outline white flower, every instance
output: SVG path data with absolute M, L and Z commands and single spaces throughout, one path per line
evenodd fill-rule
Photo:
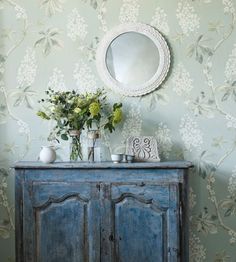
M 91 69 L 85 62 L 81 61 L 79 61 L 75 66 L 74 73 L 73 71 L 73 76 L 76 81 L 77 89 L 83 93 L 86 92 L 94 92 L 98 89 L 97 88 L 95 77 Z
M 158 148 L 159 153 L 163 155 L 164 158 L 168 158 L 169 156 L 169 154 L 172 148 L 173 143 L 172 142 L 170 134 L 170 130 L 167 126 L 167 125 L 161 122 L 161 124 L 160 122 L 157 128 L 157 131 L 155 132 L 155 136 L 157 140 Z
M 190 248 L 190 262 L 201 262 L 205 260 L 206 256 L 206 250 L 203 245 L 202 245 L 199 237 L 197 236 L 192 232 L 190 232 L 189 246 Z
M 189 73 L 185 68 L 181 62 L 177 67 L 173 74 L 172 82 L 174 87 L 173 88 L 174 91 L 180 96 L 183 94 L 187 94 L 193 89 L 193 85 L 192 84 L 193 80 L 190 78 L 190 74 Z
M 99 7 L 98 10 L 98 15 L 97 17 L 101 24 L 102 25 L 98 28 L 105 32 L 107 32 L 108 28 L 107 29 L 107 24 L 105 18 L 104 18 L 107 11 L 107 10 L 105 6 L 106 5 L 106 1 L 102 1 L 102 2 Z
M 164 11 L 164 10 L 159 7 L 157 7 L 155 11 L 155 13 L 153 17 L 152 18 L 151 25 L 159 30 L 166 35 L 168 35 L 170 30 L 169 31 L 169 27 L 167 19 L 167 15 Z
M 185 0 L 181 0 L 178 4 L 178 6 L 176 14 L 179 24 L 184 34 L 188 36 L 190 32 L 194 32 L 195 30 L 199 28 L 200 24 L 200 19 L 195 12 L 194 8 L 186 1 Z
M 49 89 L 49 87 L 53 89 L 54 90 L 59 91 L 63 91 L 67 90 L 64 79 L 64 75 L 63 75 L 62 71 L 57 68 L 55 68 L 54 67 L 53 72 L 52 76 L 49 79 L 49 81 L 47 86 Z
M 140 5 L 138 4 L 138 0 L 123 0 L 123 3 L 121 7 L 120 12 L 119 19 L 121 23 L 136 22 L 139 13 L 139 9 Z
M 196 122 L 191 118 L 187 115 L 186 115 L 181 118 L 180 129 L 179 131 L 185 146 L 187 150 L 192 151 L 195 149 L 200 149 L 201 146 L 203 142 L 201 129 L 200 131 L 198 128 L 198 126 Z
M 230 178 L 229 179 L 228 190 L 231 195 L 236 195 L 236 166 L 232 172 L 232 174 Z
M 19 127 L 18 129 L 19 133 L 25 134 L 29 134 L 30 132 L 30 130 L 28 124 L 22 121 L 23 120 L 19 120 L 18 119 L 17 124 Z
M 234 230 L 229 230 L 228 233 L 230 237 L 231 237 L 229 241 L 231 245 L 232 244 L 236 242 L 236 232 L 232 231 Z
M 229 115 L 225 115 L 227 116 L 225 117 L 227 121 L 227 128 L 236 128 L 236 118 L 228 114 Z
M 76 41 L 77 37 L 82 40 L 84 40 L 88 32 L 87 31 L 87 24 L 85 23 L 85 19 L 79 15 L 79 13 L 77 9 L 73 9 L 71 13 L 68 17 L 67 30 L 67 34 L 71 39 L 72 41 Z
M 235 8 L 233 3 L 232 0 L 223 0 L 222 2 L 224 6 L 224 13 L 228 13 L 236 15 L 235 14 Z
M 17 76 L 17 80 L 19 87 L 25 87 L 30 86 L 34 83 L 36 75 L 37 66 L 36 63 L 35 52 L 32 48 L 28 48 L 26 51 L 26 53 L 18 69 Z
M 25 9 L 24 9 L 18 5 L 15 5 L 15 8 L 14 8 L 16 12 L 16 19 L 25 19 L 26 20 L 27 19 L 27 15 Z
M 0 63 L 0 74 L 2 74 L 3 75 L 5 71 L 5 61 L 3 62 L 2 60 Z
M 141 132 L 142 128 L 142 124 L 141 111 L 139 107 L 137 106 L 136 108 L 133 104 L 131 108 L 131 109 L 126 117 L 121 134 L 122 139 L 122 143 L 125 143 L 128 137 L 133 136 L 139 136 Z
M 230 81 L 230 82 L 234 80 L 236 76 L 236 44 L 234 44 L 234 47 L 226 63 L 225 71 L 226 81 Z
M 196 195 L 193 190 L 191 186 L 189 189 L 189 205 L 190 209 L 193 209 L 196 204 Z

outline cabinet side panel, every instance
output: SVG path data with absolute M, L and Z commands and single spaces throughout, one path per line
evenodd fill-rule
M 181 240 L 181 260 L 184 261 L 188 262 L 189 260 L 189 204 L 188 200 L 189 190 L 189 185 L 188 170 L 183 170 L 184 174 L 184 182 L 185 183 L 181 184 L 180 190 L 181 188 L 180 194 L 181 192 L 181 198 L 180 202 L 182 207 L 182 214 L 180 214 L 180 218 Z
M 168 214 L 168 226 L 167 230 L 168 238 L 168 262 L 180 262 L 180 251 L 179 230 L 179 185 L 174 183 L 169 185 L 170 195 L 169 207 Z
M 15 223 L 16 227 L 15 232 L 15 244 L 16 258 L 16 262 L 22 262 L 24 261 L 23 254 L 23 220 L 22 222 L 23 216 L 23 202 L 22 197 L 23 185 L 23 181 L 24 177 L 23 176 L 24 172 L 22 170 L 19 170 L 15 171 Z

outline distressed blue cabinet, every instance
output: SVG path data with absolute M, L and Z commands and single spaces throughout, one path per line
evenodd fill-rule
M 98 261 L 105 262 L 167 262 L 188 261 L 188 229 L 187 206 L 188 183 L 187 170 L 192 166 L 190 162 L 180 161 L 178 162 L 144 163 L 123 164 L 103 163 L 90 164 L 86 163 L 56 163 L 48 165 L 37 162 L 20 162 L 15 165 L 16 177 L 16 247 L 17 262 L 94 262 Z

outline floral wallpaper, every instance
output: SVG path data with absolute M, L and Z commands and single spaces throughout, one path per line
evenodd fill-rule
M 190 174 L 190 260 L 195 262 L 208 261 L 221 262 L 236 261 L 236 100 L 236 0 L 74 0 L 0 0 L 0 166 L 0 252 L 1 262 L 14 261 L 14 174 L 11 167 L 14 162 L 22 159 L 36 160 L 41 146 L 47 143 L 47 138 L 51 125 L 40 120 L 35 114 L 39 107 L 37 102 L 44 94 L 44 90 L 51 87 L 57 90 L 67 90 L 76 89 L 82 92 L 95 90 L 103 85 L 96 71 L 95 62 L 96 49 L 100 40 L 108 30 L 121 23 L 132 22 L 142 22 L 152 25 L 164 35 L 170 46 L 172 60 L 170 74 L 161 88 L 142 98 L 125 98 L 113 93 L 106 87 L 110 100 L 122 100 L 126 117 L 119 129 L 113 135 L 103 133 L 104 145 L 113 152 L 123 150 L 127 137 L 131 135 L 154 135 L 158 141 L 161 160 L 187 159 L 194 162 L 195 167 Z M 59 159 L 68 159 L 68 144 L 61 144 L 58 150 Z

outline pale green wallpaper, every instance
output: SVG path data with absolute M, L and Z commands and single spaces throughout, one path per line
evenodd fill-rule
M 158 140 L 161 159 L 185 159 L 193 161 L 196 167 L 191 174 L 190 200 L 190 221 L 191 225 L 190 238 L 191 261 L 213 261 L 217 262 L 236 261 L 236 29 L 236 0 L 32 0 L 0 0 L 0 162 L 0 262 L 14 261 L 14 174 L 9 168 L 16 160 L 26 159 L 36 160 L 41 145 L 45 144 L 51 125 L 39 119 L 35 114 L 39 106 L 37 102 L 48 86 L 58 90 L 77 89 L 81 91 L 90 91 L 103 86 L 95 67 L 95 56 L 97 45 L 106 32 L 121 23 L 132 22 L 144 22 L 157 28 L 166 38 L 171 49 L 172 66 L 167 80 L 160 89 L 142 98 L 123 98 L 109 91 L 110 100 L 122 100 L 124 105 L 125 119 L 119 130 L 112 135 L 104 134 L 104 143 L 114 151 L 121 151 L 127 137 L 131 134 L 154 135 Z M 63 144 L 58 151 L 60 159 L 68 159 L 68 144 Z

